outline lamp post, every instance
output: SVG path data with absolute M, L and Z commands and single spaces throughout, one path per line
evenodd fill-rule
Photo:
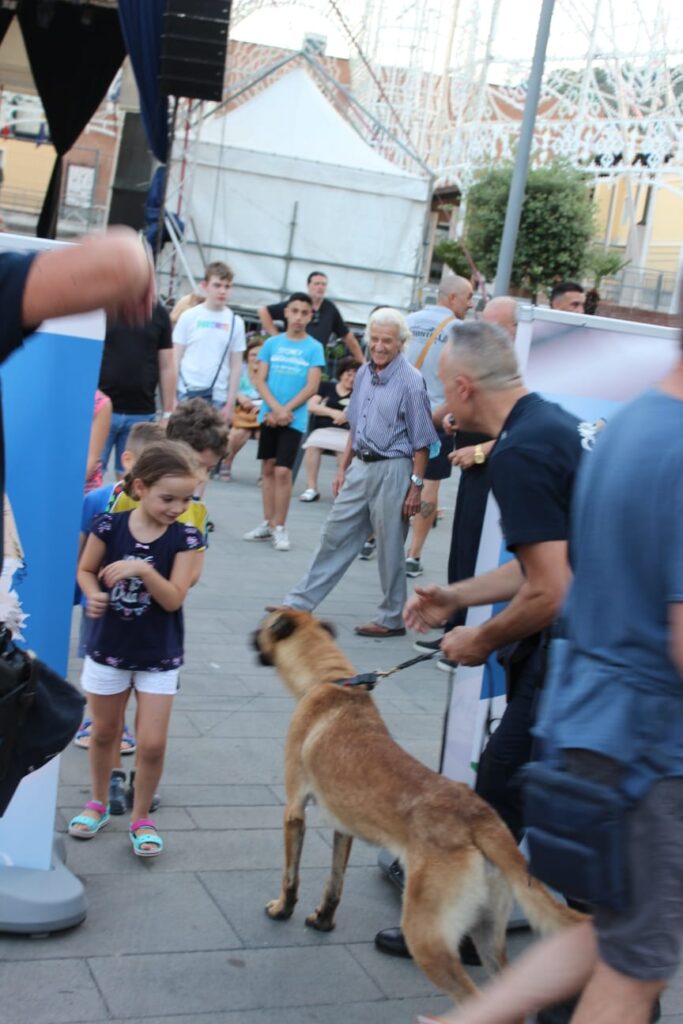
M 494 296 L 506 295 L 508 291 L 528 172 L 531 147 L 543 75 L 547 46 L 554 5 L 554 0 L 543 0 L 537 30 L 533 61 L 528 86 L 519 140 L 517 149 L 497 267 Z

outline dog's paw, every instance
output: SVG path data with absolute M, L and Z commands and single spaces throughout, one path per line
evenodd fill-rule
M 288 908 L 280 898 L 275 900 L 272 900 L 266 904 L 265 909 L 266 914 L 273 920 L 285 920 L 291 917 L 293 908 Z
M 305 920 L 306 925 L 319 931 L 324 932 L 328 932 L 334 929 L 335 925 L 334 919 L 328 915 L 323 916 L 318 908 L 315 911 L 307 916 Z

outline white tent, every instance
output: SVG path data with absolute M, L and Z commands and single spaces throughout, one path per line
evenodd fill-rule
M 408 308 L 422 270 L 424 237 L 430 190 L 429 178 L 404 172 L 378 154 L 329 103 L 305 70 L 297 68 L 230 113 L 205 121 L 197 147 L 189 209 L 188 254 L 193 273 L 201 270 L 201 258 L 227 260 L 236 272 L 232 301 L 253 307 L 272 302 L 304 286 L 310 270 L 324 270 L 330 279 L 330 293 L 347 319 L 363 322 L 371 308 L 379 304 Z

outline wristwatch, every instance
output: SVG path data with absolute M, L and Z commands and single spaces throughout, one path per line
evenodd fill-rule
M 419 489 L 422 489 L 424 485 L 424 481 L 423 478 L 413 473 L 412 473 L 410 477 L 411 483 Z
M 478 465 L 483 465 L 486 461 L 486 455 L 483 449 L 481 444 L 476 444 L 474 452 L 474 463 Z

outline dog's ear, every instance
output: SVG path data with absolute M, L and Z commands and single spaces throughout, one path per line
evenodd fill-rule
M 337 635 L 337 631 L 334 625 L 328 621 L 324 620 L 319 620 L 319 624 L 324 630 L 328 632 L 331 637 L 336 639 Z
M 269 630 L 274 640 L 281 641 L 286 639 L 293 634 L 296 628 L 295 622 L 288 616 L 284 614 L 280 616 L 270 625 Z

